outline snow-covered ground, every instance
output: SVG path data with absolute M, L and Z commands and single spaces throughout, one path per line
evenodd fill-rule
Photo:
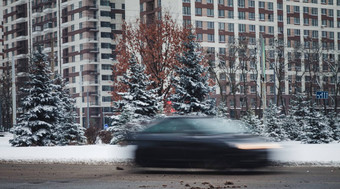
M 128 162 L 132 160 L 135 146 L 102 145 L 66 146 L 44 147 L 11 147 L 8 141 L 13 135 L 7 133 L 4 137 L 0 137 L 0 161 L 29 162 L 65 163 L 84 163 L 88 164 L 105 163 L 109 164 L 118 162 L 123 163 Z M 278 162 L 288 165 L 322 165 L 336 166 L 340 167 L 340 143 L 322 144 L 302 144 L 298 142 L 281 142 L 279 144 L 283 147 L 273 151 L 272 160 Z

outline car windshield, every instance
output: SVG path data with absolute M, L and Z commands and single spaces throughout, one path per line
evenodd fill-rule
M 196 133 L 209 134 L 213 134 L 234 133 L 232 134 L 241 133 L 248 133 L 249 131 L 245 124 L 240 121 L 224 119 L 210 118 L 182 118 L 180 119 L 166 119 L 148 128 L 143 132 L 150 133 Z

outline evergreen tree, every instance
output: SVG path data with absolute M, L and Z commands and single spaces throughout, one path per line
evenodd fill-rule
M 310 107 L 307 115 L 303 121 L 305 122 L 302 135 L 301 136 L 301 141 L 304 143 L 316 144 L 321 143 L 328 143 L 332 141 L 332 137 L 333 133 L 329 125 L 328 119 L 321 113 L 316 108 L 316 106 L 314 102 Z
M 38 52 L 34 53 L 32 60 L 33 66 L 29 74 L 29 80 L 26 85 L 27 87 L 22 89 L 23 92 L 28 94 L 21 99 L 21 109 L 25 112 L 17 119 L 18 123 L 13 127 L 11 131 L 16 137 L 9 142 L 14 146 L 44 146 L 56 144 L 56 125 L 60 116 L 60 112 L 58 107 L 59 97 L 54 90 L 53 80 L 51 78 L 51 73 L 48 67 L 48 63 L 47 56 L 41 52 L 40 48 Z
M 179 57 L 179 61 L 182 65 L 176 68 L 175 70 L 179 78 L 173 78 L 174 82 L 175 92 L 170 98 L 171 102 L 172 100 L 173 107 L 178 113 L 183 114 L 198 113 L 202 113 L 210 115 L 215 115 L 215 101 L 212 99 L 207 99 L 209 93 L 213 91 L 213 88 L 209 86 L 209 81 L 208 83 L 209 76 L 208 71 L 208 67 L 204 66 L 203 64 L 201 52 L 198 51 L 199 46 L 197 42 L 195 42 L 195 35 L 191 33 L 187 36 L 188 41 L 184 42 L 185 49 L 182 56 Z
M 288 114 L 283 120 L 283 127 L 286 133 L 287 133 L 287 137 L 291 140 L 297 140 L 298 136 L 300 135 L 302 131 L 301 132 L 300 126 L 298 126 L 294 116 L 292 114 L 288 113 Z
M 250 111 L 247 111 L 246 115 L 242 117 L 242 121 L 246 123 L 248 123 L 247 124 L 249 128 L 252 132 L 254 134 L 259 135 L 263 134 L 263 126 L 260 119 L 255 114 L 253 110 L 248 110 Z
M 144 66 L 136 62 L 136 61 L 133 57 L 130 62 L 130 67 L 127 73 L 124 74 L 123 82 L 127 87 L 127 92 L 118 93 L 122 99 L 116 103 L 117 109 L 121 110 L 121 114 L 119 115 L 112 116 L 113 121 L 112 124 L 113 126 L 108 129 L 113 132 L 113 138 L 111 142 L 114 144 L 125 138 L 128 133 L 137 131 L 141 128 L 144 122 L 148 122 L 156 116 L 159 110 L 159 104 L 158 99 L 156 94 L 156 90 L 152 89 L 148 90 L 148 87 L 152 84 L 149 79 L 149 77 L 145 74 L 145 70 Z
M 85 131 L 83 127 L 82 128 L 79 124 L 75 122 L 76 115 L 75 108 L 75 99 L 71 98 L 69 94 L 68 89 L 66 89 L 64 80 L 62 79 L 60 75 L 56 75 L 55 82 L 55 90 L 60 99 L 58 107 L 60 112 L 62 112 L 59 119 L 57 129 L 57 137 L 58 143 L 59 145 L 78 144 L 83 144 L 86 142 L 86 138 L 84 135 Z
M 278 108 L 275 104 L 271 104 L 265 111 L 264 124 L 264 128 L 265 136 L 269 137 L 276 141 L 280 141 L 285 140 L 287 139 L 287 135 L 284 129 L 283 130 L 283 125 L 282 121 L 284 116 L 281 112 L 280 108 Z
M 336 115 L 338 114 L 335 112 L 330 112 L 327 117 L 328 117 L 329 125 L 331 127 L 333 134 L 333 139 L 337 141 L 340 140 L 340 115 Z
M 287 118 L 288 119 L 285 125 L 285 129 L 288 133 L 291 140 L 300 140 L 300 137 L 302 133 L 302 129 L 305 127 L 305 123 L 307 123 L 303 121 L 305 120 L 307 115 L 309 115 L 310 101 L 303 93 L 299 93 L 294 95 L 290 102 L 290 107 Z
M 157 95 L 156 94 L 156 90 L 152 89 L 148 91 L 148 87 L 152 84 L 148 76 L 144 73 L 145 69 L 143 65 L 136 62 L 135 58 L 132 58 L 129 63 L 130 63 L 130 67 L 128 71 L 129 73 L 124 74 L 123 82 L 127 87 L 128 92 L 117 93 L 123 98 L 118 103 L 121 108 L 127 105 L 131 106 L 134 112 L 133 117 L 135 119 L 139 119 L 144 117 L 147 118 L 153 118 L 157 113 L 159 108 Z
M 228 107 L 226 106 L 226 102 L 222 101 L 219 103 L 219 106 L 217 108 L 216 116 L 220 118 L 227 118 L 229 114 L 228 113 Z
M 112 126 L 108 128 L 108 132 L 109 131 L 113 133 L 113 136 L 110 143 L 112 144 L 116 144 L 125 139 L 129 134 L 130 133 L 135 131 L 138 130 L 134 128 L 132 122 L 131 125 L 127 125 L 133 120 L 133 114 L 134 110 L 129 105 L 125 105 L 123 111 L 118 115 L 116 115 L 111 117 L 112 121 Z

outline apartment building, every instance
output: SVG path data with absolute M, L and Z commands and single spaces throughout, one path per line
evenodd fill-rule
M 260 99 L 267 104 L 274 102 L 278 93 L 282 94 L 279 104 L 288 107 L 290 99 L 295 92 L 305 92 L 315 97 L 316 91 L 329 91 L 329 99 L 323 102 L 317 101 L 319 105 L 326 103 L 327 108 L 332 109 L 336 101 L 340 102 L 340 98 L 335 96 L 336 85 L 340 80 L 340 75 L 331 71 L 331 66 L 337 64 L 340 60 L 340 0 L 202 0 L 155 0 L 140 0 L 141 17 L 149 22 L 160 17 L 165 10 L 182 22 L 184 26 L 192 25 L 196 28 L 197 39 L 210 56 L 210 62 L 217 65 L 223 63 L 230 64 L 233 53 L 231 50 L 239 47 L 241 43 L 247 42 L 245 50 L 248 58 L 243 58 L 237 50 L 235 63 L 242 64 L 244 71 L 240 70 L 227 74 L 224 69 L 217 70 L 217 77 L 222 84 L 217 86 L 215 98 L 220 99 L 225 93 L 226 104 L 229 108 L 231 117 L 237 117 L 250 107 L 260 114 L 263 107 Z M 234 82 L 238 83 L 236 90 L 232 90 L 231 80 L 228 76 L 234 78 Z M 232 91 L 236 91 L 235 95 L 230 95 Z M 281 74 L 280 79 L 277 74 Z
M 68 83 L 67 87 L 70 89 L 70 93 L 76 100 L 77 111 L 79 115 L 78 119 L 79 123 L 85 127 L 94 126 L 102 128 L 104 124 L 109 124 L 106 118 L 112 111 L 111 104 L 111 95 L 113 78 L 112 73 L 112 66 L 116 61 L 115 56 L 116 52 L 115 48 L 117 43 L 116 35 L 121 33 L 122 23 L 125 16 L 125 5 L 124 0 L 34 0 L 27 1 L 20 0 L 2 0 L 3 4 L 0 9 L 3 13 L 4 23 L 3 21 L 4 39 L 3 44 L 4 59 L 0 61 L 0 65 L 11 65 L 12 59 L 15 61 L 16 80 L 17 88 L 25 84 L 25 80 L 26 72 L 29 68 L 29 57 L 38 46 L 43 46 L 43 51 L 49 55 L 51 69 L 54 73 L 62 75 Z
M 3 37 L 3 13 L 1 8 L 0 11 L 0 63 L 3 57 L 3 40 L 4 42 Z M 2 7 L 2 1 L 0 1 L 0 7 Z M 1 67 L 4 66 L 0 64 L 0 67 Z M 1 70 L 3 69 L 0 68 L 0 72 L 1 74 Z

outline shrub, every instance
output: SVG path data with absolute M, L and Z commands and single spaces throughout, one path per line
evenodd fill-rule
M 95 144 L 97 137 L 99 133 L 99 129 L 95 127 L 91 127 L 87 128 L 85 132 L 85 136 L 87 137 L 87 143 L 90 144 Z
M 112 138 L 112 133 L 108 131 L 103 130 L 99 132 L 99 138 L 101 139 L 102 143 L 107 144 L 109 144 Z

